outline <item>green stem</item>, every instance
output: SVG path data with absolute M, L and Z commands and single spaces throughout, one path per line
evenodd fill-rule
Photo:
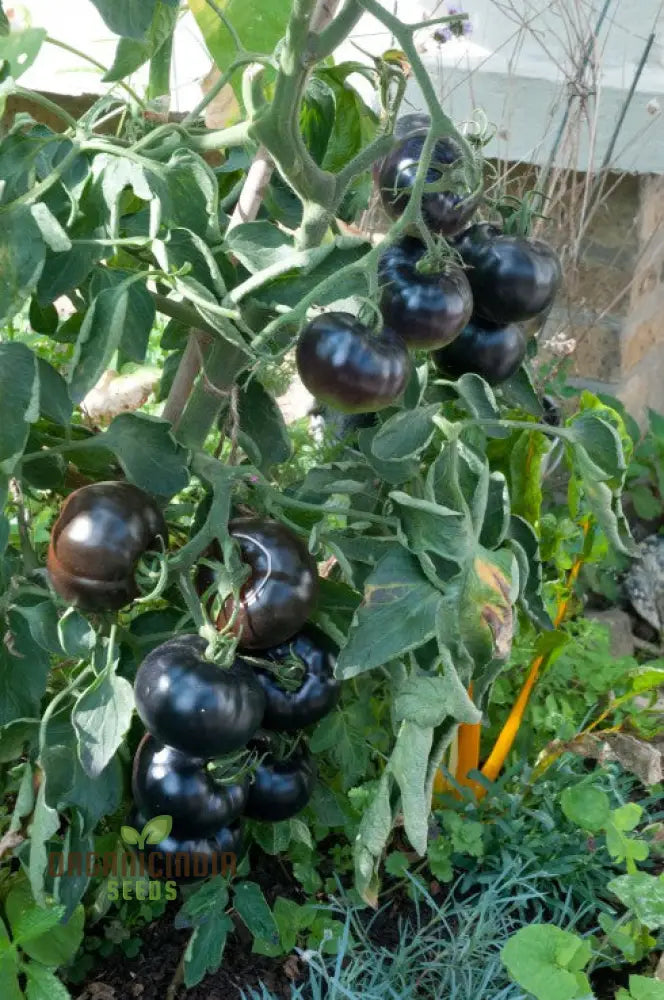
M 205 361 L 205 366 L 191 395 L 179 421 L 175 433 L 177 440 L 187 448 L 196 449 L 203 448 L 208 435 L 222 412 L 229 404 L 231 390 L 238 375 L 247 366 L 249 359 L 247 354 L 219 337 L 213 344 Z
M 56 709 L 69 695 L 79 687 L 83 679 L 95 674 L 93 667 L 86 667 L 75 679 L 53 698 L 45 710 L 41 720 L 39 731 L 39 748 L 40 758 L 44 751 L 46 743 L 46 735 L 48 724 L 54 714 Z
M 70 129 L 76 131 L 78 127 L 78 122 L 62 107 L 41 94 L 21 87 L 16 87 L 13 92 L 16 96 L 30 101 L 30 102 L 40 106 L 59 117 L 66 122 Z
M 29 205 L 36 204 L 50 188 L 57 183 L 68 168 L 80 154 L 80 149 L 74 147 L 41 182 L 33 187 L 27 192 L 5 206 L 0 207 L 0 213 L 13 208 L 17 205 Z
M 150 61 L 147 97 L 149 101 L 153 101 L 164 96 L 168 95 L 170 100 L 171 69 L 174 35 L 172 31 L 153 55 Z M 168 106 L 163 111 L 168 112 Z
M 311 43 L 312 54 L 316 61 L 320 61 L 330 56 L 347 37 L 360 20 L 363 12 L 359 0 L 347 0 L 346 4 L 334 20 L 313 39 Z

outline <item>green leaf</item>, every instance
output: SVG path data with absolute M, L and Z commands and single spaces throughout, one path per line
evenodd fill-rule
M 445 664 L 443 675 L 417 674 L 409 677 L 398 687 L 394 700 L 394 716 L 397 721 L 408 720 L 422 727 L 437 727 L 450 717 L 465 724 L 475 724 L 481 722 L 481 712 L 475 707 L 451 660 Z
M 58 925 L 64 913 L 64 906 L 51 906 L 44 908 L 37 906 L 34 901 L 28 885 L 24 882 L 19 882 L 10 892 L 5 903 L 5 909 L 11 929 L 14 942 L 22 948 L 27 954 L 31 953 L 31 945 L 37 945 L 38 951 L 38 939 L 44 937 Z
M 549 449 L 549 442 L 546 435 L 538 431 L 524 431 L 517 437 L 510 454 L 510 476 L 512 507 L 512 512 L 537 527 L 539 523 L 542 501 L 542 462 Z
M 155 845 L 160 843 L 165 839 L 169 837 L 173 826 L 173 821 L 171 816 L 167 815 L 159 815 L 148 820 L 141 832 L 141 838 L 144 844 Z
M 614 893 L 627 908 L 631 910 L 642 923 L 651 930 L 664 929 L 664 876 L 657 877 L 643 872 L 620 876 L 608 883 L 609 890 Z
M 499 388 L 500 394 L 508 405 L 518 408 L 539 419 L 543 416 L 543 408 L 538 395 L 534 387 L 532 379 L 527 367 L 523 364 L 512 377 L 501 384 Z
M 569 820 L 582 828 L 591 832 L 598 832 L 604 828 L 609 818 L 611 811 L 611 805 L 608 795 L 602 790 L 592 785 L 582 783 L 564 789 L 560 798 L 561 808 Z
M 292 255 L 294 247 L 292 239 L 273 223 L 266 220 L 261 220 L 240 224 L 225 235 L 225 242 L 228 252 L 238 259 L 243 266 L 252 274 L 281 263 L 285 255 Z
M 243 0 L 218 0 L 219 6 L 235 29 L 243 46 L 249 51 L 267 54 L 271 53 L 279 40 L 283 37 L 291 10 L 291 0 L 273 0 L 268 4 L 250 4 Z M 223 71 L 229 67 L 237 54 L 231 34 L 213 9 L 207 4 L 206 0 L 188 0 L 189 7 L 195 18 L 211 54 L 218 67 Z
M 70 863 L 70 859 L 85 857 L 94 851 L 95 841 L 92 833 L 84 831 L 85 819 L 79 811 L 75 808 L 70 815 L 70 822 L 64 839 L 63 848 L 62 874 L 54 880 L 53 893 L 55 899 L 65 907 L 64 921 L 70 921 L 90 882 L 90 877 L 87 872 L 86 865 L 82 866 L 80 872 L 75 865 Z
M 107 448 L 114 452 L 128 478 L 138 486 L 150 493 L 161 496 L 171 496 L 183 489 L 190 482 L 187 466 L 187 453 L 172 437 L 170 423 L 145 414 L 125 413 L 115 418 L 105 433 L 94 438 L 98 446 Z
M 467 561 L 472 553 L 475 545 L 471 522 L 466 513 L 447 508 L 428 500 L 415 497 L 403 491 L 391 491 L 390 498 L 397 506 L 403 529 L 408 539 L 410 550 L 416 553 L 434 553 L 461 565 Z
M 288 460 L 292 454 L 292 444 L 280 409 L 273 398 L 257 380 L 253 379 L 240 391 L 238 403 L 239 420 L 242 433 L 248 436 L 256 447 L 258 452 L 256 463 L 264 473 L 272 466 Z
M 452 850 L 451 845 L 448 839 L 442 836 L 437 838 L 429 844 L 427 855 L 427 863 L 431 872 L 436 879 L 444 883 L 452 882 L 454 875 L 454 868 L 452 862 Z
M 10 32 L 10 24 L 7 16 L 3 8 L 3 4 L 0 0 L 0 37 L 7 37 Z
M 0 996 L 5 1000 L 24 1000 L 24 995 L 19 985 L 18 976 L 19 969 L 18 964 L 18 953 L 10 944 L 8 934 L 4 922 L 0 918 Z
M 36 963 L 30 963 L 25 969 L 27 980 L 27 988 L 26 992 L 27 1000 L 71 1000 L 71 995 L 65 986 L 52 970 Z
M 27 28 L 21 31 L 0 32 L 0 63 L 4 60 L 9 64 L 9 74 L 15 81 L 32 66 L 36 59 L 48 32 L 42 28 Z M 8 23 L 3 13 L 4 23 Z
M 626 1000 L 664 1000 L 664 982 L 657 979 L 653 979 L 638 975 L 630 975 L 629 980 L 629 998 L 622 990 L 621 992 Z M 621 995 L 619 992 L 617 1000 L 621 1000 Z
M 40 394 L 39 405 L 41 414 L 61 426 L 68 427 L 70 423 L 73 405 L 66 382 L 56 369 L 42 358 L 37 358 Z
M 368 107 L 357 90 L 347 81 L 356 65 L 348 63 L 318 70 L 318 77 L 326 83 L 332 90 L 335 102 L 335 113 L 332 129 L 327 143 L 322 165 L 324 169 L 336 172 L 343 168 L 350 160 L 375 138 L 378 130 L 378 120 L 372 109 Z
M 16 720 L 33 717 L 38 714 L 40 701 L 45 689 L 50 663 L 49 654 L 33 640 L 28 623 L 15 609 L 9 613 L 8 621 L 11 638 L 11 650 L 6 642 L 0 643 L 0 725 L 3 726 Z
M 378 865 L 390 836 L 392 828 L 392 810 L 390 800 L 390 791 L 391 783 L 389 774 L 385 772 L 375 787 L 368 805 L 364 808 L 359 830 L 354 844 L 355 882 L 356 888 L 361 897 L 371 906 L 376 907 L 378 900 Z
M 134 706 L 133 687 L 127 679 L 118 677 L 112 668 L 97 677 L 77 699 L 72 711 L 72 721 L 77 734 L 79 759 L 84 770 L 92 778 L 98 778 L 122 744 L 131 722 Z
M 402 484 L 417 474 L 420 464 L 414 459 L 408 459 L 400 461 L 385 461 L 377 459 L 372 450 L 373 441 L 380 428 L 364 428 L 359 431 L 357 437 L 360 448 L 367 461 L 379 478 L 391 484 Z
M 26 346 L 18 342 L 0 343 L 0 471 L 10 474 L 16 461 L 23 451 L 29 432 L 29 425 L 38 419 L 39 411 L 39 382 L 36 358 Z
M 400 788 L 405 831 L 415 851 L 422 856 L 426 854 L 428 833 L 428 822 L 431 806 L 430 798 L 427 787 L 427 770 L 433 742 L 433 729 L 421 727 L 414 722 L 404 721 L 400 727 L 395 745 L 389 760 L 388 768 Z
M 94 298 L 105 289 L 125 287 L 128 297 L 126 318 L 118 345 L 121 352 L 125 357 L 139 364 L 144 361 L 151 331 L 155 322 L 156 308 L 153 300 L 145 284 L 135 280 L 135 271 L 133 275 L 133 280 L 125 285 L 132 276 L 132 272 L 120 269 L 97 268 L 92 276 L 90 283 L 90 297 Z
M 222 963 L 228 934 L 234 927 L 232 919 L 224 912 L 218 910 L 211 914 L 206 922 L 196 927 L 190 939 L 185 952 L 184 973 L 184 980 L 186 988 L 191 988 L 201 982 L 207 974 L 215 973 Z
M 157 0 L 142 0 L 138 3 L 133 0 L 92 0 L 92 1 L 108 28 L 117 35 L 139 39 L 146 35 L 150 27 L 156 6 Z
M 125 282 L 117 286 L 104 289 L 94 299 L 83 320 L 75 346 L 70 377 L 70 391 L 72 399 L 76 402 L 80 402 L 109 366 L 114 353 L 118 350 L 130 315 L 130 286 Z
M 19 311 L 36 287 L 44 265 L 46 250 L 40 230 L 28 206 L 16 204 L 2 211 L 0 229 L 0 272 L 2 279 L 0 286 L 0 326 L 4 325 Z
M 254 938 L 272 945 L 278 945 L 280 939 L 278 926 L 260 887 L 252 882 L 244 881 L 235 885 L 233 899 L 233 904 L 240 917 Z
M 208 921 L 211 915 L 224 912 L 229 899 L 227 884 L 220 875 L 207 881 L 199 888 L 186 898 L 185 902 L 175 917 L 175 925 L 177 929 L 198 927 Z
M 520 590 L 519 596 L 524 609 L 535 625 L 544 630 L 552 630 L 553 624 L 542 599 L 542 566 L 538 538 L 532 526 L 520 517 L 514 516 L 510 520 L 510 543 L 518 563 Z
M 388 419 L 382 426 L 374 438 L 371 447 L 376 458 L 381 461 L 400 461 L 418 455 L 430 442 L 436 430 L 431 418 L 441 409 L 437 403 L 412 410 L 398 413 Z
M 80 286 L 88 276 L 93 266 L 103 255 L 103 248 L 93 243 L 73 244 L 69 251 L 57 253 L 47 250 L 42 272 L 36 287 L 37 301 L 42 306 L 46 306 L 54 300 Z M 70 229 L 70 238 L 87 240 L 105 235 L 102 230 L 91 230 L 86 219 L 76 221 Z M 63 323 L 58 332 L 58 340 L 63 335 L 62 330 L 65 325 Z
M 394 546 L 380 561 L 366 581 L 363 599 L 355 615 L 346 646 L 341 650 L 337 664 L 337 676 L 348 678 L 389 662 L 408 651 L 422 645 L 435 635 L 437 614 L 442 597 L 424 577 L 415 558 L 399 546 Z
M 176 24 L 178 15 L 178 5 L 157 0 L 149 29 L 145 38 L 120 38 L 112 66 L 101 79 L 105 82 L 116 82 L 125 78 L 135 72 L 156 53 L 171 35 Z
M 28 873 L 34 899 L 40 905 L 45 905 L 44 883 L 48 857 L 46 846 L 49 840 L 58 830 L 60 826 L 60 819 L 57 811 L 46 804 L 46 784 L 43 780 L 39 789 L 30 827 L 30 849 L 28 867 Z
M 501 951 L 501 958 L 511 977 L 523 988 L 529 991 L 539 1000 L 574 1000 L 578 998 L 586 998 L 592 993 L 587 978 L 580 971 L 590 960 L 592 953 L 590 944 L 576 935 L 551 925 L 534 924 L 523 928 L 513 935 Z

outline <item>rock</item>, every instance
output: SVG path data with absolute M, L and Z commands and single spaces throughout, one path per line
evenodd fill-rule
M 633 656 L 635 649 L 634 637 L 632 633 L 632 620 L 629 614 L 617 608 L 613 608 L 603 611 L 587 611 L 585 617 L 603 625 L 609 630 L 611 655 L 617 659 L 628 656 Z
M 660 633 L 664 627 L 664 535 L 651 535 L 643 541 L 639 547 L 639 555 L 633 563 L 624 581 L 624 589 L 635 611 Z

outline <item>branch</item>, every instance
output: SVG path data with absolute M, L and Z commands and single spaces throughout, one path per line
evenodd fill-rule
M 359 0 L 346 0 L 345 6 L 334 20 L 321 30 L 320 23 L 315 14 L 311 26 L 313 32 L 318 32 L 317 36 L 312 42 L 312 53 L 318 62 L 330 56 L 346 38 L 362 17 L 363 11 Z M 328 22 L 333 17 L 330 11 L 339 4 L 330 2 L 322 4 L 328 16 Z

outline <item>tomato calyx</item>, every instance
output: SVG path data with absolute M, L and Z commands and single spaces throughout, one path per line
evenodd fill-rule
M 305 663 L 292 651 L 285 658 L 278 661 L 257 657 L 243 655 L 243 659 L 253 666 L 269 673 L 283 690 L 287 692 L 294 692 L 300 689 L 306 674 Z
M 240 784 L 247 779 L 251 780 L 252 776 L 260 765 L 266 754 L 253 749 L 245 748 L 236 753 L 220 757 L 207 762 L 205 768 L 210 777 L 216 785 L 229 786 Z

